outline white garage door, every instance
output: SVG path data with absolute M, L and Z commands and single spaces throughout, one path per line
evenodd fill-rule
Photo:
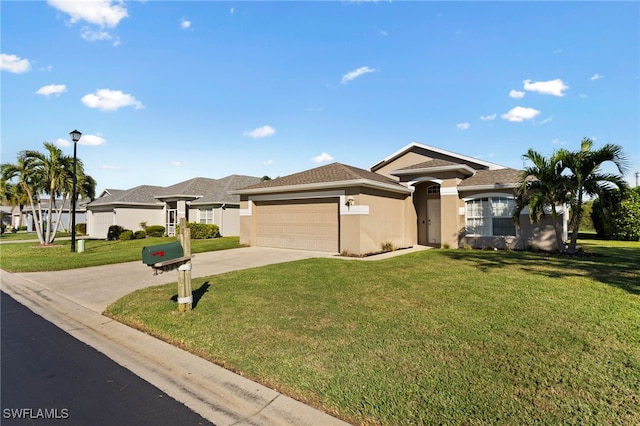
M 109 211 L 110 212 L 93 212 L 92 217 L 93 221 L 92 228 L 90 232 L 90 236 L 94 238 L 107 238 L 108 229 L 113 223 L 113 212 Z
M 334 198 L 320 199 L 293 201 L 256 202 L 256 245 L 259 246 L 333 252 L 339 252 L 339 220 L 338 199 Z

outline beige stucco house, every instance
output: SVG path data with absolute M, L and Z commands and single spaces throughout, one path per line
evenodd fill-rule
M 552 250 L 555 240 L 551 223 L 530 225 L 527 209 L 523 213 L 520 229 L 511 219 L 515 206 L 514 193 L 519 171 L 456 153 L 415 142 L 404 147 L 366 170 L 338 163 L 331 164 L 269 181 L 265 181 L 231 192 L 240 196 L 240 242 L 249 245 L 314 250 L 362 255 L 380 251 L 383 244 L 390 243 L 399 248 L 417 245 L 482 248 L 487 247 L 523 249 L 530 245 Z M 566 230 L 566 214 L 561 219 Z
M 145 221 L 147 225 L 164 225 L 167 235 L 175 235 L 177 226 L 181 218 L 186 218 L 188 222 L 194 222 L 218 225 L 222 236 L 239 236 L 240 223 L 239 214 L 239 196 L 231 194 L 231 190 L 260 182 L 261 178 L 241 175 L 232 175 L 219 179 L 198 177 L 166 187 L 143 185 L 126 190 L 106 189 L 93 201 L 87 205 L 87 233 L 92 238 L 106 238 L 110 225 L 118 225 L 134 231 L 141 229 L 140 223 Z

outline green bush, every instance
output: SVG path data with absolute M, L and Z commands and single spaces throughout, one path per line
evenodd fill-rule
M 134 236 L 133 231 L 129 230 L 124 230 L 120 233 L 119 238 L 119 240 L 125 241 L 128 240 L 132 240 Z
M 221 236 L 219 230 L 219 226 L 215 224 L 205 224 L 193 222 L 188 222 L 187 226 L 191 231 L 191 239 L 204 239 L 217 238 Z M 179 225 L 176 232 L 179 233 Z
M 18 231 L 23 231 L 21 232 L 27 231 L 27 227 L 25 224 L 24 226 L 20 226 L 18 229 Z
M 120 235 L 124 230 L 124 228 L 118 225 L 111 225 L 108 229 L 108 231 L 107 240 L 111 241 L 116 240 L 118 240 Z
M 134 239 L 145 239 L 146 237 L 146 232 L 143 230 L 139 230 L 134 233 Z
M 147 236 L 152 237 L 160 237 L 164 236 L 165 232 L 165 227 L 160 225 L 150 225 L 152 226 L 148 226 L 145 228 L 146 234 Z
M 599 198 L 594 201 L 591 215 L 595 229 L 599 237 L 606 239 L 633 241 L 640 241 L 640 187 L 636 187 L 628 190 L 623 198 L 618 191 L 614 197 L 607 199 L 603 199 Z
M 77 223 L 75 227 L 76 233 L 83 234 L 81 235 L 86 235 L 86 223 Z

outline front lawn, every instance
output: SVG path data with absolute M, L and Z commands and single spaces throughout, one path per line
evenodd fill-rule
M 38 241 L 22 243 L 4 243 L 0 245 L 0 268 L 10 272 L 26 272 L 62 270 L 134 261 L 141 261 L 141 254 L 143 246 L 149 246 L 177 240 L 172 237 L 157 237 L 125 241 L 85 240 L 85 251 L 81 253 L 74 253 L 70 251 L 71 241 L 56 241 L 54 245 L 48 246 L 40 246 Z M 198 253 L 240 247 L 238 236 L 201 240 L 192 240 L 191 245 L 192 253 Z
M 506 251 L 430 250 L 372 262 L 338 259 L 314 259 L 274 265 L 193 280 L 194 311 L 183 314 L 177 311 L 175 283 L 137 291 L 108 307 L 106 314 L 352 423 L 366 425 L 463 424 L 640 424 L 640 243 L 582 242 L 590 256 L 573 257 Z

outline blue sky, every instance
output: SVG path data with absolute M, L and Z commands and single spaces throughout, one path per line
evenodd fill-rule
M 196 176 L 218 178 L 233 174 L 280 177 L 335 161 L 366 169 L 413 141 L 515 168 L 523 167 L 522 156 L 530 147 L 546 155 L 560 148 L 578 150 L 582 137 L 594 138 L 596 149 L 606 143 L 620 144 L 631 163 L 627 180 L 635 184 L 634 173 L 640 170 L 640 2 L 327 2 L 97 1 L 1 1 L 1 160 L 13 162 L 21 149 L 43 149 L 43 141 L 54 142 L 72 156 L 69 132 L 78 128 L 84 135 L 77 148 L 88 173 L 98 181 L 98 193 L 105 188 L 125 189 L 144 184 L 167 186 Z

